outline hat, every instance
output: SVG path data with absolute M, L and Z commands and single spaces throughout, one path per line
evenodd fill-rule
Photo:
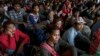
M 86 23 L 82 17 L 77 18 L 79 19 L 75 19 L 75 23 L 84 23 L 82 24 Z

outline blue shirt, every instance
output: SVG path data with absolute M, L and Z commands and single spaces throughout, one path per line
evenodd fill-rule
M 92 30 L 92 32 L 96 32 L 100 27 L 100 20 L 99 20 L 93 25 Z
M 30 13 L 29 18 L 29 23 L 33 26 L 35 26 L 39 20 L 39 14 L 35 15 L 32 13 Z
M 74 44 L 74 40 L 77 35 L 78 35 L 78 31 L 73 27 L 72 27 L 66 31 L 63 35 L 62 39 L 68 42 L 70 45 L 75 46 Z

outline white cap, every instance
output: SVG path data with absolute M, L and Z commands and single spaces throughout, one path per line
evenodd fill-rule
M 75 19 L 75 23 L 84 23 L 82 24 L 86 23 L 82 17 L 77 18 L 79 19 Z

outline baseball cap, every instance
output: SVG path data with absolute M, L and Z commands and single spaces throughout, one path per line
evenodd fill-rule
M 82 17 L 79 17 L 77 20 L 76 18 L 74 23 L 81 23 L 85 24 L 86 23 Z

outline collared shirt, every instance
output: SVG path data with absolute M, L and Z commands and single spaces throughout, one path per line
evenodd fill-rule
M 33 16 L 35 22 L 37 23 L 39 19 L 39 14 L 35 15 L 31 13 L 30 15 Z
M 31 12 L 29 16 L 28 23 L 33 26 L 34 26 L 38 23 L 39 19 L 39 14 L 35 15 L 32 13 Z
M 66 31 L 63 35 L 62 39 L 68 42 L 70 45 L 75 46 L 74 41 L 75 37 L 77 36 L 78 32 L 74 27 L 72 27 Z

